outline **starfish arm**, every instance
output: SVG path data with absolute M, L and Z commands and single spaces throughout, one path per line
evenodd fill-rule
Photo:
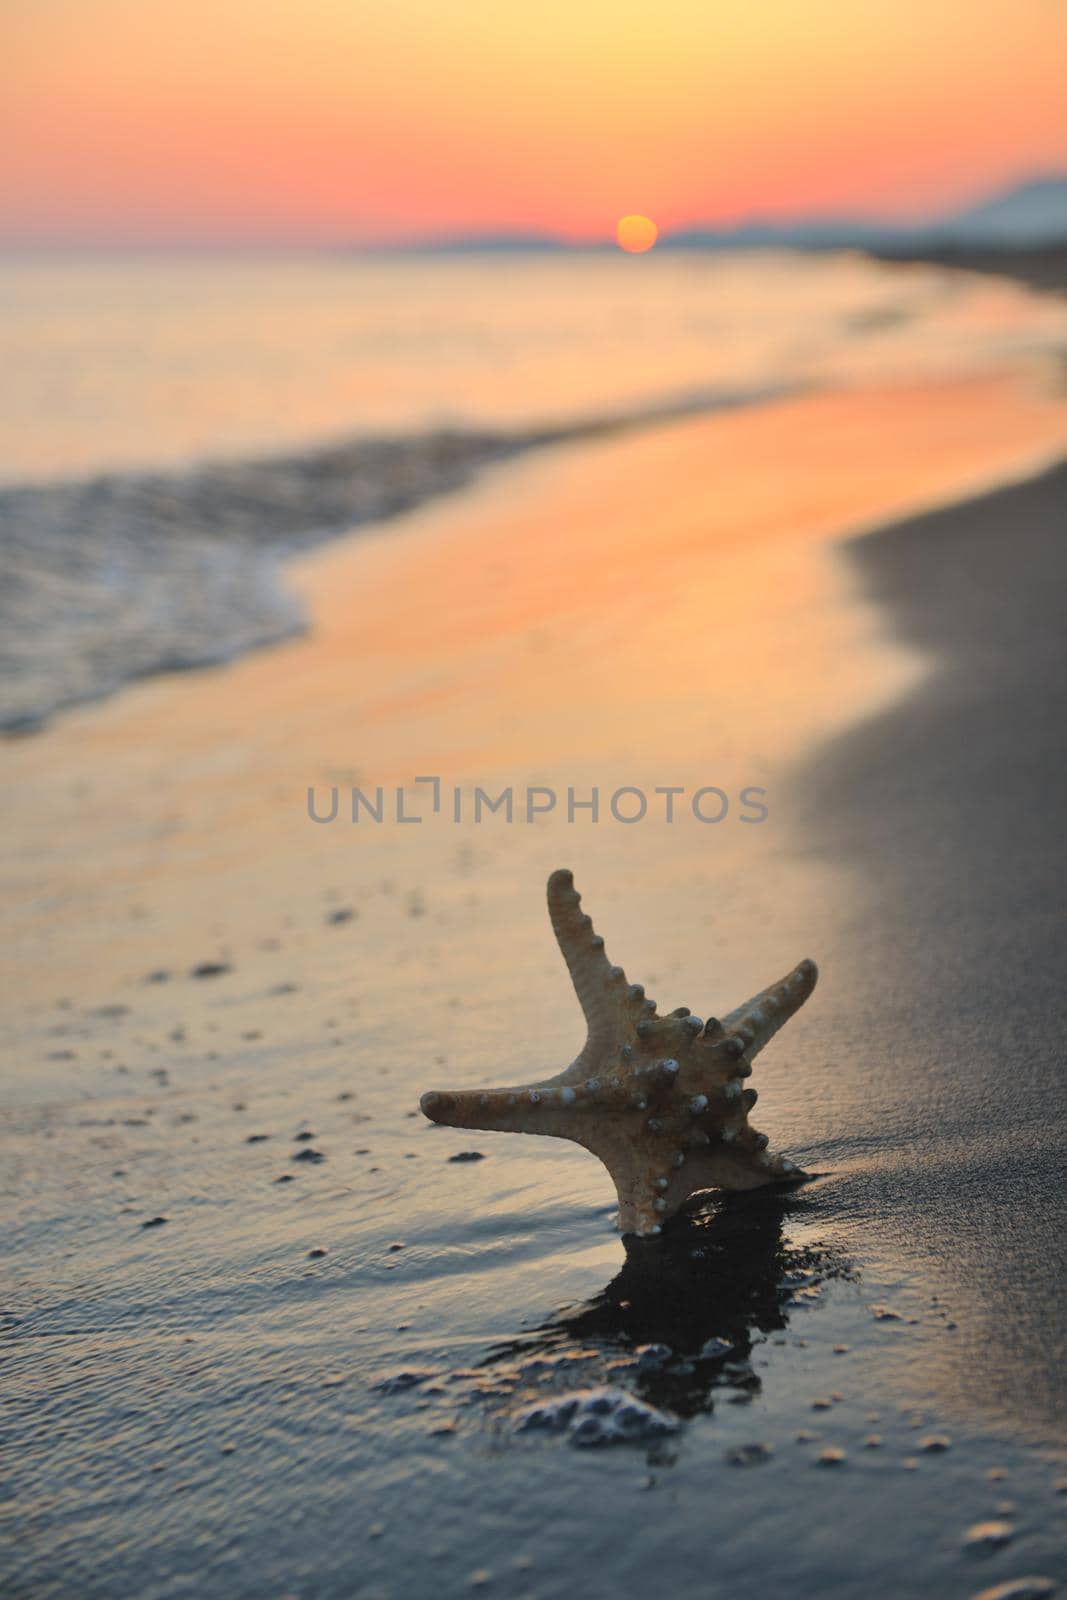
M 529 1133 L 576 1139 L 581 1131 L 571 1112 L 577 1098 L 573 1090 L 562 1091 L 551 1086 L 535 1084 L 486 1090 L 432 1090 L 421 1096 L 420 1108 L 429 1119 L 442 1125 L 477 1130 Z
M 603 939 L 595 932 L 591 919 L 581 911 L 580 895 L 574 886 L 573 874 L 568 869 L 558 869 L 548 878 L 547 897 L 550 920 L 584 1014 L 588 1031 L 587 1042 L 573 1069 L 577 1078 L 590 1060 L 615 1053 L 624 1039 L 630 1037 L 633 1016 L 641 1016 L 646 1008 L 643 988 L 628 986 L 623 968 L 612 965 L 605 951 Z
M 744 1053 L 749 1060 L 754 1058 L 809 997 L 815 986 L 818 974 L 816 964 L 807 958 L 800 963 L 784 978 L 766 988 L 722 1019 L 722 1026 L 726 1033 L 733 1035 L 744 1044 Z

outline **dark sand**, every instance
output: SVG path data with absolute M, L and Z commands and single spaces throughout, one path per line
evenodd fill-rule
M 877 259 L 893 262 L 933 265 L 1009 278 L 1038 290 L 1062 294 L 1067 292 L 1067 246 L 1061 243 L 1038 247 L 1005 247 L 947 246 L 941 249 L 888 249 L 873 253 Z
M 945 1283 L 985 1308 L 959 1342 L 957 1380 L 968 1397 L 1067 1434 L 1067 856 L 1063 806 L 1067 755 L 1067 466 L 1034 481 L 900 525 L 847 547 L 868 591 L 887 611 L 897 635 L 936 659 L 936 672 L 912 697 L 828 749 L 808 778 L 812 845 L 853 867 L 861 889 L 854 932 L 852 1047 L 861 1053 L 872 1036 L 892 1062 L 880 1093 L 895 1142 L 915 1159 L 855 1178 L 857 1204 L 881 1218 L 906 1254 L 924 1257 Z

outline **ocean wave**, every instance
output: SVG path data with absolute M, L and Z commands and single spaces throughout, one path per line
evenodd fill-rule
M 279 561 L 300 548 L 402 513 L 431 496 L 460 488 L 485 466 L 526 450 L 721 409 L 758 404 L 787 392 L 779 388 L 699 390 L 588 418 L 516 431 L 438 430 L 414 436 L 360 438 L 272 458 L 204 464 L 178 471 L 124 473 L 0 490 L 0 669 L 0 729 L 10 734 L 37 731 L 59 709 L 104 696 L 145 675 L 216 664 L 291 636 L 307 625 L 296 601 L 285 589 Z

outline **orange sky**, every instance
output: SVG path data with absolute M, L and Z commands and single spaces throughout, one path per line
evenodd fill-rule
M 610 236 L 619 214 L 643 211 L 665 228 L 691 220 L 833 209 L 915 216 L 1067 161 L 1067 6 L 1057 0 L 466 0 L 1 0 L 0 22 L 0 239 L 287 239 L 313 241 L 397 237 L 425 232 L 545 228 L 581 236 Z

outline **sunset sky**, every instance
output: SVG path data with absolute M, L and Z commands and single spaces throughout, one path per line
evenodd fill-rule
M 384 241 L 430 233 L 546 229 L 577 237 L 609 237 L 622 213 L 645 213 L 666 229 L 686 222 L 839 210 L 913 217 L 977 197 L 1005 182 L 1067 165 L 1067 6 L 1057 0 L 601 0 L 3 0 L 0 4 L 0 241 Z

